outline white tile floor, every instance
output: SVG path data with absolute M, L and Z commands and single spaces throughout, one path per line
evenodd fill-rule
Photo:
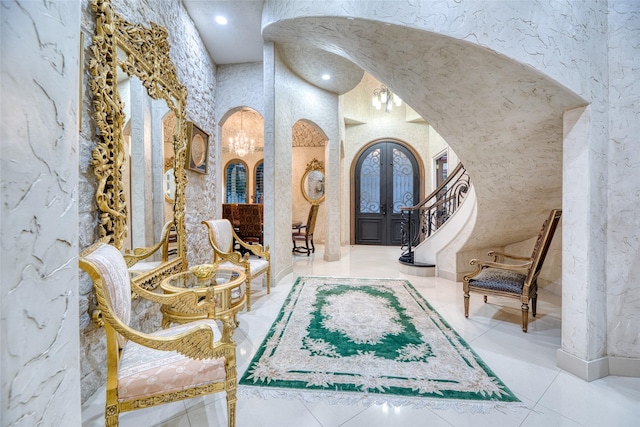
M 483 414 L 465 414 L 450 410 L 414 409 L 410 407 L 393 408 L 386 405 L 362 406 L 346 406 L 273 399 L 239 399 L 237 407 L 237 427 L 309 427 L 472 426 L 476 427 L 531 426 L 640 426 L 640 379 L 611 376 L 589 383 L 556 368 L 556 351 L 560 345 L 560 297 L 544 290 L 539 293 L 537 318 L 530 323 L 528 334 L 521 333 L 518 301 L 493 298 L 485 305 L 480 295 L 471 295 L 470 319 L 463 318 L 462 284 L 438 278 L 423 278 L 399 274 L 397 260 L 399 248 L 354 246 L 344 248 L 342 260 L 328 263 L 322 260 L 323 247 L 318 247 L 315 256 L 294 256 L 294 273 L 273 286 L 271 296 L 254 284 L 252 310 L 239 315 L 240 325 L 234 336 L 237 342 L 238 378 L 242 375 L 270 326 L 296 278 L 301 275 L 369 277 L 401 277 L 409 280 L 519 398 L 526 404 L 527 408 Z M 178 427 L 227 426 L 227 418 L 224 392 L 214 395 L 121 414 L 120 426 L 167 426 Z M 100 389 L 83 407 L 83 426 L 104 426 L 104 390 Z

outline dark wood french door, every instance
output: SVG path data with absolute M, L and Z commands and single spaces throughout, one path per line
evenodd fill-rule
M 388 141 L 384 141 L 372 145 L 362 152 L 356 163 L 355 176 L 355 244 L 388 245 L 401 245 L 401 215 L 400 207 L 411 206 L 419 200 L 420 177 L 418 163 L 411 151 L 399 143 Z

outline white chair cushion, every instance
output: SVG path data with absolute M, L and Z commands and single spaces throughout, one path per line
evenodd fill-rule
M 124 348 L 118 372 L 118 397 L 120 401 L 179 391 L 197 386 L 225 381 L 226 376 L 224 358 L 200 360 L 192 359 L 173 351 L 161 351 L 145 347 L 128 340 Z M 212 328 L 214 335 L 214 341 L 222 336 L 214 320 L 201 320 L 158 331 L 152 334 L 156 336 L 174 335 L 188 330 L 199 324 L 206 324 Z
M 152 270 L 160 266 L 162 262 L 158 261 L 140 261 L 129 268 L 129 272 L 132 278 L 134 278 L 142 274 Z
M 249 257 L 250 271 L 251 278 L 258 274 L 266 271 L 270 264 L 264 259 L 255 257 Z M 225 262 L 220 264 L 220 268 L 244 268 L 230 262 Z

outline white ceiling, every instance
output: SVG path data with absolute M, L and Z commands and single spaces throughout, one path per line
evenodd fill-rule
M 261 62 L 263 55 L 263 41 L 261 33 L 261 24 L 263 4 L 263 0 L 182 0 L 185 6 L 201 36 L 207 49 L 215 63 L 219 65 L 252 62 Z M 225 16 L 229 22 L 225 25 L 221 25 L 215 22 L 216 15 Z
M 263 37 L 261 33 L 263 0 L 182 0 L 201 36 L 207 49 L 215 63 L 219 65 L 253 62 L 263 62 Z M 276 47 L 283 62 L 301 78 L 322 89 L 342 95 L 354 88 L 362 79 L 364 71 L 350 61 L 332 53 L 305 44 L 281 43 L 276 43 Z M 217 14 L 226 17 L 228 22 L 225 26 L 214 22 Z M 322 74 L 329 74 L 332 79 L 322 80 Z

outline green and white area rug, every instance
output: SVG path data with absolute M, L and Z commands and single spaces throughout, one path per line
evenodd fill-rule
M 436 408 L 454 408 L 474 412 L 522 404 L 470 347 L 425 300 L 408 281 L 397 279 L 334 278 L 326 277 L 300 277 L 295 283 L 278 316 L 239 383 L 239 395 L 250 396 L 293 398 L 311 401 L 322 400 L 330 403 L 353 404 L 389 403 L 396 406 L 407 405 Z

